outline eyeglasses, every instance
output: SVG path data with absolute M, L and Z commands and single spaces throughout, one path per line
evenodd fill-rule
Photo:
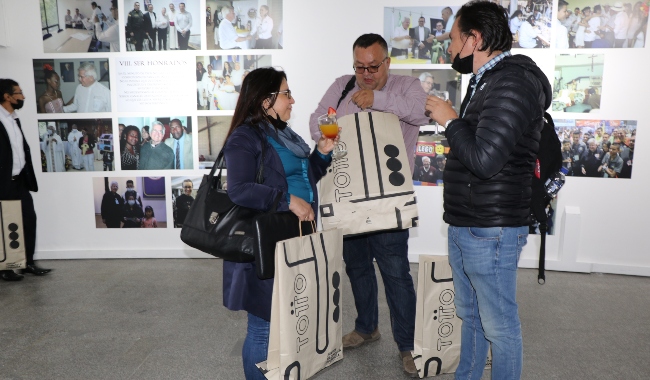
M 379 65 L 373 66 L 363 67 L 365 66 L 353 66 L 353 68 L 357 74 L 363 74 L 367 70 L 368 72 L 373 74 L 378 72 L 379 68 L 385 61 L 389 57 L 385 57 L 381 62 Z
M 287 90 L 275 92 L 269 93 L 272 95 L 285 94 L 288 99 L 290 100 L 292 99 L 291 90 L 287 89 Z

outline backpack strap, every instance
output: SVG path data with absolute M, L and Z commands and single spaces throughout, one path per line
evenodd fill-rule
M 347 95 L 354 87 L 356 82 L 356 76 L 353 75 L 347 83 L 337 104 L 336 108 L 338 109 L 339 106 L 342 101 Z

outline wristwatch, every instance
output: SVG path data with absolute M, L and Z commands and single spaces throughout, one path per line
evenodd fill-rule
M 456 120 L 456 118 L 454 118 L 447 120 L 447 121 L 444 126 L 445 128 L 446 129 L 447 129 L 452 121 Z

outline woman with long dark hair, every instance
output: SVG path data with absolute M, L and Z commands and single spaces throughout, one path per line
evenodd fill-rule
M 243 81 L 241 91 L 224 147 L 228 176 L 228 195 L 235 204 L 263 211 L 270 210 L 277 201 L 277 211 L 291 211 L 302 221 L 315 221 L 318 197 L 316 183 L 325 173 L 331 162 L 331 151 L 337 141 L 321 137 L 313 151 L 287 124 L 295 101 L 289 89 L 285 73 L 272 68 L 261 68 L 251 72 Z M 264 379 L 262 373 L 254 365 L 267 359 L 273 279 L 261 280 L 256 276 L 255 263 L 243 263 L 223 262 L 223 305 L 232 310 L 246 310 L 248 314 L 248 330 L 242 351 L 245 379 Z M 256 183 L 256 176 L 262 157 L 263 143 L 265 147 L 263 183 Z

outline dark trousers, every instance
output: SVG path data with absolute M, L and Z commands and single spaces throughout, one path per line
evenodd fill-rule
M 390 56 L 393 57 L 397 56 L 408 55 L 408 49 L 405 49 L 391 48 Z
M 258 49 L 273 49 L 272 42 L 272 38 L 267 38 L 269 39 L 260 39 L 256 40 L 255 48 Z
M 168 28 L 159 28 L 158 31 L 158 49 L 161 50 L 167 50 L 167 38 Z
M 1 200 L 20 200 L 23 220 L 23 230 L 27 265 L 33 265 L 35 248 L 37 219 L 35 211 L 32 197 L 27 187 L 22 178 L 22 174 L 18 178 L 3 186 L 7 186 L 9 190 L 6 192 L 6 196 L 3 196 Z
M 152 51 L 156 51 L 156 47 L 157 35 L 156 36 L 157 29 L 151 29 L 147 32 L 149 37 L 148 39 L 149 41 L 149 50 Z
M 131 41 L 135 46 L 135 50 L 138 51 L 142 51 L 143 47 L 143 41 L 145 37 L 145 33 L 141 31 L 136 31 L 132 37 L 131 35 Z
M 614 47 L 617 48 L 622 48 L 626 40 L 627 39 L 615 39 L 615 42 Z
M 186 37 L 183 37 L 180 31 L 177 31 L 177 36 L 179 48 L 179 50 L 186 50 L 188 49 L 188 45 L 190 36 L 189 30 L 186 34 Z

